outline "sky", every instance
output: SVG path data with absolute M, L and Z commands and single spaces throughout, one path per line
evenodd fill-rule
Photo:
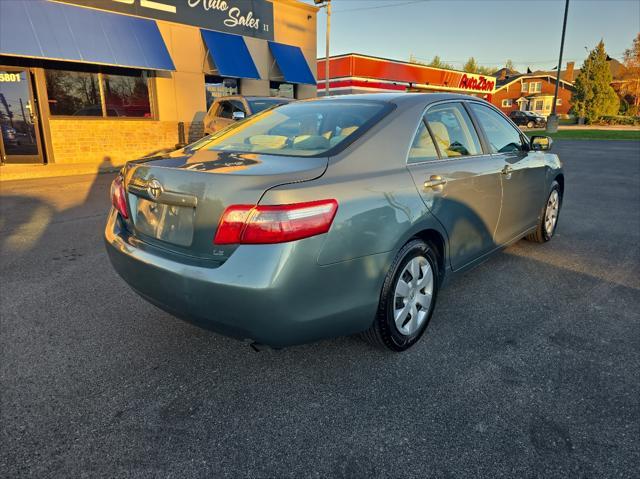
M 533 70 L 550 69 L 557 64 L 558 59 L 565 0 L 332 0 L 330 55 L 345 53 L 359 53 L 405 61 L 412 55 L 418 60 L 428 62 L 435 56 L 459 69 L 471 55 L 483 66 L 504 66 L 506 59 L 512 59 L 517 70 L 524 71 L 529 67 Z M 586 56 L 585 47 L 592 48 L 603 38 L 609 56 L 621 60 L 625 49 L 629 48 L 640 29 L 640 0 L 570 0 L 563 62 L 563 69 L 567 61 L 575 61 L 578 69 Z M 318 15 L 318 57 L 325 57 L 326 14 L 323 8 Z

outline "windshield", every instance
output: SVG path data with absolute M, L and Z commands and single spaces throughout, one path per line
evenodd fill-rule
M 323 154 L 346 141 L 350 137 L 354 138 L 374 124 L 391 108 L 390 104 L 378 101 L 354 100 L 317 100 L 295 103 L 289 103 L 272 110 L 267 110 L 238 123 L 220 133 L 206 138 L 206 143 L 198 145 L 198 149 L 296 156 L 315 156 Z
M 288 100 L 284 99 L 257 99 L 255 100 L 249 100 L 248 102 L 251 110 L 253 114 L 258 113 L 268 108 L 281 104 L 288 103 Z

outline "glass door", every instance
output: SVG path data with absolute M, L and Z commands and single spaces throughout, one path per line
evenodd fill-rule
M 28 69 L 5 68 L 0 66 L 0 127 L 2 132 L 0 145 L 3 163 L 35 163 L 42 162 L 42 159 L 37 110 L 33 95 L 30 73 Z

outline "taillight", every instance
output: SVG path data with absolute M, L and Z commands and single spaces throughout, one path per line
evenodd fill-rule
M 122 175 L 118 175 L 114 180 L 111 185 L 111 198 L 112 204 L 120 214 L 124 218 L 128 218 L 126 199 L 126 192 L 124 186 Z
M 338 207 L 337 200 L 325 200 L 284 205 L 232 205 L 225 210 L 220 220 L 214 241 L 215 244 L 256 244 L 279 243 L 297 240 L 325 233 L 329 230 Z

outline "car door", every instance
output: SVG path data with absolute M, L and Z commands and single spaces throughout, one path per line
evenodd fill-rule
M 495 248 L 494 233 L 499 220 L 501 197 L 500 177 L 501 160 L 483 152 L 479 137 L 467 111 L 460 102 L 447 102 L 434 105 L 428 108 L 415 136 L 408 155 L 408 168 L 425 203 L 447 231 L 451 266 L 454 270 L 461 268 Z
M 544 156 L 538 152 L 529 151 L 528 143 L 518 128 L 509 122 L 502 113 L 485 104 L 477 102 L 468 102 L 469 107 L 483 133 L 492 156 L 500 159 L 502 175 L 500 175 L 503 194 L 501 213 L 495 239 L 499 244 L 503 244 L 522 236 L 526 231 L 536 225 L 542 206 L 544 191 L 545 172 Z

